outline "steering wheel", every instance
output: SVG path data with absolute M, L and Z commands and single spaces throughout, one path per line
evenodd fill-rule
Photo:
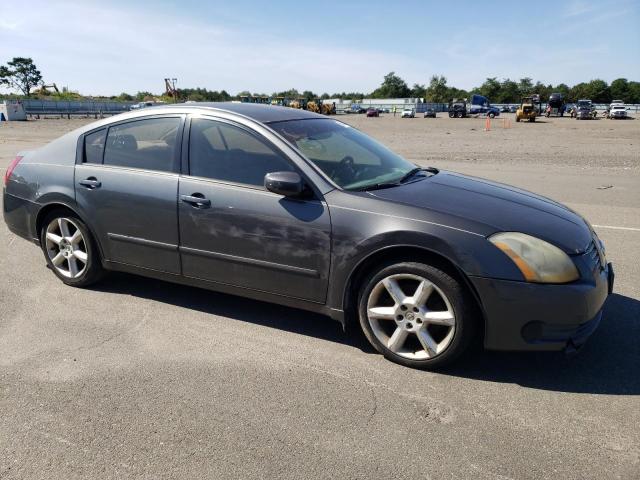
M 330 176 L 334 179 L 344 179 L 348 181 L 354 179 L 357 173 L 355 169 L 355 162 L 352 156 L 348 155 L 341 159 L 337 166 L 333 169 Z M 347 177 L 346 179 L 343 177 Z

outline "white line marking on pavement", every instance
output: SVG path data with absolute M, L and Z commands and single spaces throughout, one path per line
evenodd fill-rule
M 609 226 L 607 225 L 593 225 L 594 228 L 612 229 L 616 230 L 633 231 L 640 232 L 640 228 L 628 227 Z

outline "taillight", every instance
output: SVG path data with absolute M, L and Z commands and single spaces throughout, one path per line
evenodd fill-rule
M 10 163 L 7 168 L 4 177 L 4 185 L 6 186 L 13 172 L 13 171 L 20 161 L 22 160 L 23 156 L 16 156 L 14 160 L 10 162 Z

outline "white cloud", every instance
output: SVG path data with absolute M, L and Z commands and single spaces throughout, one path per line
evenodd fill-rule
M 621 56 L 621 46 L 638 45 L 638 29 L 632 29 L 614 37 L 605 35 L 605 25 L 625 15 L 638 15 L 629 1 L 603 4 L 580 1 L 558 7 L 559 15 L 570 15 L 570 19 L 541 18 L 534 33 L 520 29 L 489 29 L 476 23 L 456 33 L 438 36 L 418 31 L 406 38 L 398 39 L 398 32 L 382 29 L 357 40 L 357 45 L 338 42 L 354 36 L 343 34 L 338 26 L 327 32 L 326 40 L 302 34 L 285 38 L 277 36 L 270 20 L 250 22 L 226 21 L 219 16 L 191 17 L 171 15 L 160 3 L 147 3 L 143 10 L 134 5 L 116 6 L 105 1 L 59 2 L 36 0 L 23 5 L 15 1 L 0 0 L 0 64 L 15 56 L 32 57 L 47 81 L 87 94 L 114 94 L 144 90 L 161 92 L 164 77 L 178 77 L 178 86 L 225 89 L 231 93 L 247 90 L 264 93 L 294 88 L 333 93 L 337 91 L 372 91 L 380 84 L 384 75 L 393 70 L 409 83 L 427 83 L 432 74 L 444 74 L 452 85 L 467 89 L 479 85 L 488 77 L 517 79 L 528 76 L 546 83 L 575 83 L 599 77 L 609 81 L 620 76 L 637 79 L 640 73 L 638 64 Z M 587 28 L 591 33 L 576 35 L 576 27 Z M 371 46 L 384 44 L 384 51 Z
M 581 0 L 575 0 L 570 2 L 566 8 L 563 16 L 566 18 L 576 17 L 592 12 L 596 9 L 597 5 Z
M 13 31 L 0 46 L 0 60 L 19 55 L 32 57 L 47 80 L 89 94 L 116 94 L 122 91 L 134 92 L 140 90 L 162 91 L 165 76 L 178 77 L 178 86 L 226 89 L 232 93 L 244 90 L 271 92 L 290 88 L 311 89 L 316 91 L 373 90 L 389 70 L 395 70 L 407 78 L 421 78 L 413 60 L 407 57 L 345 46 L 341 47 L 309 43 L 302 40 L 295 42 L 259 32 L 239 31 L 155 12 L 151 13 L 96 4 L 63 2 L 55 5 L 44 3 L 31 7 L 29 21 Z M 18 7 L 14 5 L 5 9 L 7 18 L 23 17 Z

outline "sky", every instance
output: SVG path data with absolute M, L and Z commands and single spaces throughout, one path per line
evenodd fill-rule
M 359 91 L 370 92 L 379 86 L 384 75 L 393 70 L 410 84 L 427 84 L 432 74 L 444 75 L 451 86 L 468 89 L 481 84 L 488 77 L 519 79 L 527 76 L 547 84 L 572 84 L 597 78 L 609 81 L 621 77 L 640 82 L 640 0 L 471 1 L 285 0 L 246 0 L 220 1 L 172 0 L 32 1 L 0 0 L 0 65 L 17 56 L 32 57 L 47 82 L 87 95 L 115 95 L 140 91 L 163 92 L 165 76 L 178 78 L 177 87 L 200 87 L 237 93 L 244 90 L 268 94 L 293 88 L 323 93 Z

